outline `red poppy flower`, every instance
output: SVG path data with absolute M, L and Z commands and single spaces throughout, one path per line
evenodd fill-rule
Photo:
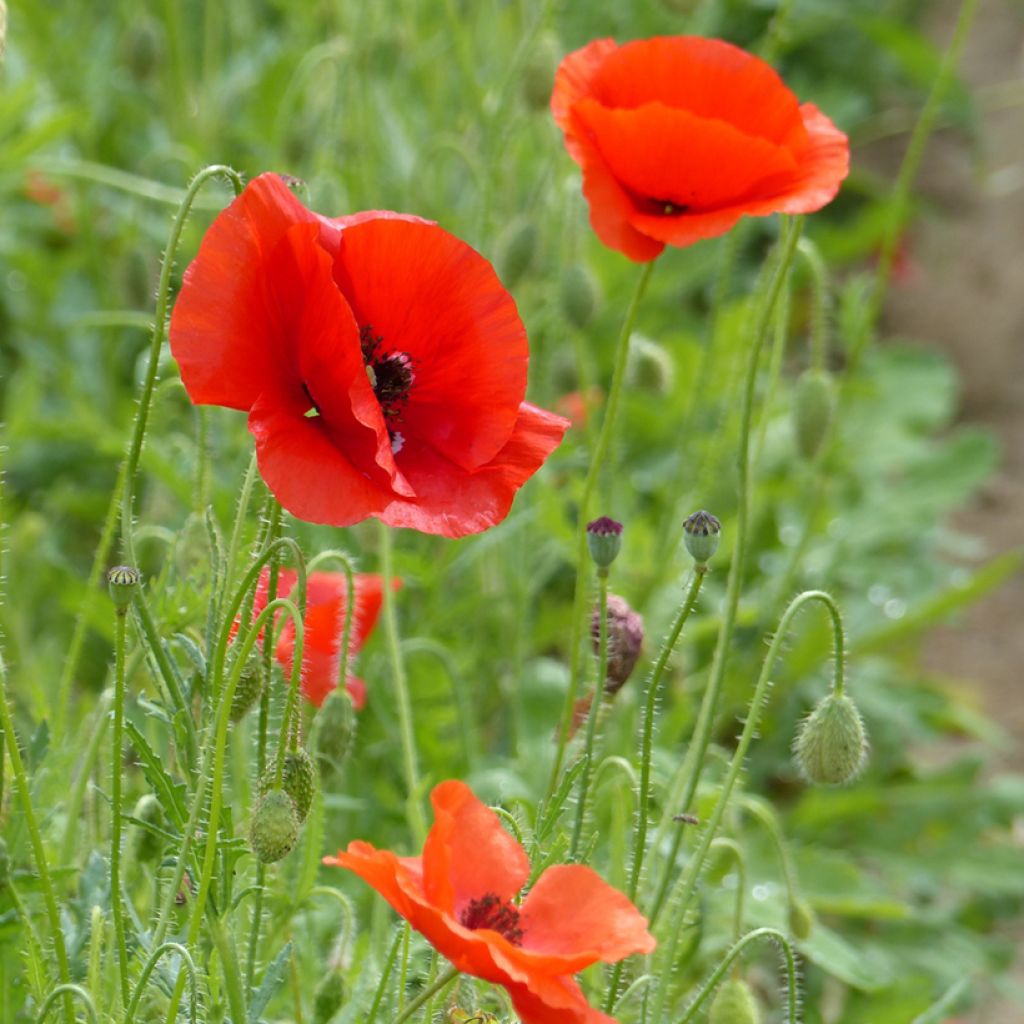
M 318 708 L 338 684 L 339 664 L 347 601 L 347 584 L 345 575 L 337 572 L 312 572 L 307 579 L 307 604 L 304 622 L 304 641 L 301 681 L 303 694 Z M 382 606 L 383 585 L 381 576 L 369 574 L 354 574 L 354 605 L 349 654 L 353 658 L 361 649 L 375 626 Z M 286 672 L 291 672 L 295 643 L 295 623 L 289 618 L 282 627 L 274 654 Z M 356 710 L 362 710 L 366 701 L 366 686 L 363 680 L 349 674 L 345 683 Z M 259 578 L 254 603 L 254 616 L 259 614 L 268 604 L 269 570 L 264 568 Z M 287 596 L 296 584 L 297 574 L 291 570 L 279 570 L 276 596 Z M 396 578 L 391 580 L 394 591 L 400 588 L 401 581 Z
M 590 1007 L 572 975 L 597 961 L 614 962 L 634 953 L 650 953 L 656 945 L 641 914 L 626 898 L 583 864 L 547 867 L 521 904 L 514 901 L 531 873 L 525 851 L 502 826 L 497 815 L 478 800 L 463 782 L 452 780 L 439 784 L 430 796 L 436 817 L 420 857 L 401 857 L 356 840 L 335 857 L 324 857 L 324 863 L 351 869 L 372 886 L 419 932 L 460 971 L 506 987 L 523 1024 L 604 1024 L 612 1019 Z
M 580 165 L 593 228 L 604 243 L 638 262 L 654 259 L 667 244 L 681 246 L 725 233 L 744 215 L 812 213 L 832 200 L 848 170 L 848 143 L 845 135 L 811 103 L 801 105 L 768 63 L 726 42 L 708 38 L 679 36 L 635 41 L 620 46 L 610 39 L 597 40 L 565 57 L 557 72 L 551 106 L 571 157 Z
M 387 212 L 369 212 L 330 220 L 306 209 L 276 174 L 263 174 L 215 219 L 185 277 L 170 324 L 170 344 L 191 400 L 247 411 L 262 477 L 284 507 L 301 519 L 345 527 L 373 515 L 390 524 L 453 537 L 482 531 L 506 517 L 515 493 L 558 445 L 568 424 L 561 418 L 524 402 L 528 359 L 527 336 L 512 299 L 487 261 L 471 248 L 430 221 Z

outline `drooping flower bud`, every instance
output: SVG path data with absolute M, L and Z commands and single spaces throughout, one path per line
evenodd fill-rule
M 634 333 L 631 338 L 626 374 L 627 383 L 633 388 L 663 396 L 672 392 L 675 382 L 675 363 L 673 357 L 665 347 L 641 334 Z
M 699 569 L 706 568 L 708 562 L 719 546 L 721 525 L 718 519 L 706 511 L 699 510 L 687 518 L 683 523 L 685 547 Z
M 623 525 L 607 516 L 603 516 L 588 523 L 586 529 L 587 544 L 592 558 L 599 570 L 607 570 L 615 560 L 621 548 L 622 541 Z
M 272 789 L 259 799 L 254 810 L 249 831 L 250 845 L 256 858 L 264 864 L 273 863 L 285 857 L 294 847 L 299 835 L 299 824 L 292 798 L 282 789 Z
M 563 314 L 568 322 L 580 330 L 585 329 L 591 322 L 601 303 L 601 291 L 597 279 L 587 266 L 579 263 L 569 264 L 563 273 L 560 288 L 560 304 Z
M 738 978 L 730 978 L 720 986 L 710 1007 L 707 1024 L 760 1024 L 762 1016 L 758 1002 L 746 982 Z
M 614 695 L 625 683 L 635 668 L 641 652 L 644 636 L 643 617 L 631 608 L 624 599 L 614 594 L 609 594 L 607 601 L 608 664 L 605 691 L 609 696 Z M 600 625 L 600 606 L 594 609 L 591 622 L 591 633 L 594 652 L 599 653 Z
M 137 568 L 129 566 L 115 566 L 108 571 L 107 578 L 110 597 L 118 614 L 125 615 L 137 591 L 142 579 L 142 573 Z
M 514 288 L 532 266 L 537 246 L 538 232 L 534 222 L 520 219 L 512 222 L 503 234 L 498 246 L 497 266 L 502 283 L 508 289 Z
M 313 727 L 313 748 L 321 772 L 335 772 L 340 771 L 352 748 L 356 727 L 356 717 L 352 700 L 345 687 L 336 687 L 327 697 L 316 715 Z
M 312 760 L 304 749 L 300 748 L 286 755 L 284 762 L 280 785 L 293 803 L 295 813 L 300 824 L 306 820 L 316 787 L 316 769 Z M 261 796 L 272 791 L 276 784 L 276 765 L 271 763 L 259 782 L 259 792 Z
M 562 55 L 557 37 L 550 33 L 543 33 L 531 49 L 523 68 L 521 82 L 521 92 L 526 105 L 533 110 L 539 111 L 548 109 L 553 89 L 555 74 Z
M 814 922 L 814 914 L 813 910 L 807 901 L 798 895 L 789 906 L 788 918 L 790 931 L 798 939 L 803 940 L 808 938 L 813 928 Z
M 264 687 L 262 670 L 257 657 L 250 657 L 242 671 L 233 693 L 229 715 L 232 723 L 238 723 L 254 705 L 262 694 Z
M 828 434 L 835 411 L 835 392 L 831 376 L 826 370 L 808 369 L 797 379 L 793 399 L 793 426 L 795 443 L 800 456 L 809 460 L 816 456 Z
M 161 838 L 148 829 L 135 825 L 132 838 L 132 848 L 135 860 L 142 863 L 155 861 L 163 852 L 164 844 Z M 158 799 L 152 794 L 144 794 L 137 802 L 131 815 L 140 821 L 159 827 L 164 824 L 164 815 Z
M 820 701 L 811 713 L 801 724 L 794 745 L 794 750 L 801 769 L 808 780 L 816 784 L 839 785 L 851 781 L 859 774 L 866 760 L 867 750 L 867 739 L 864 725 L 857 707 L 849 697 L 830 693 Z
M 329 1024 L 343 1004 L 346 992 L 344 978 L 340 970 L 333 968 L 329 968 L 327 973 L 322 977 L 315 990 L 313 1000 L 313 1024 Z

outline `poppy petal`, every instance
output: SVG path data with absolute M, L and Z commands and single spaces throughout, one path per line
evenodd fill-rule
M 528 355 L 526 333 L 513 299 L 504 289 L 490 264 L 467 244 L 437 226 L 394 218 L 376 218 L 353 224 L 344 230 L 334 275 L 362 326 L 381 339 L 381 353 L 404 353 L 411 359 L 413 375 L 408 402 L 401 407 L 401 433 L 406 440 L 417 437 L 463 469 L 475 469 L 491 461 L 508 441 L 517 420 L 519 404 L 525 395 Z
M 464 782 L 451 780 L 435 786 L 431 796 L 435 819 L 423 849 L 424 890 L 427 897 L 433 905 L 457 918 L 468 903 L 490 895 L 506 904 L 517 894 L 529 877 L 529 861 L 524 850 L 502 825 L 498 815 L 479 800 Z
M 172 313 L 169 336 L 171 350 L 180 367 L 182 380 L 193 403 L 216 404 L 248 412 L 266 386 L 279 378 L 281 357 L 275 311 L 270 308 L 267 295 L 268 257 L 291 226 L 315 221 L 316 217 L 299 202 L 277 174 L 259 175 L 215 220 L 205 235 L 196 258 L 185 271 L 182 287 Z
M 367 689 L 365 681 L 358 677 L 350 675 L 345 682 L 346 690 L 350 697 L 355 711 L 362 711 L 365 707 L 367 699 Z
M 517 491 L 559 444 L 570 423 L 563 418 L 523 402 L 512 436 L 492 461 L 473 472 L 468 473 L 426 444 L 410 438 L 396 460 L 415 491 L 415 500 L 395 499 L 377 516 L 389 525 L 410 528 L 451 537 L 460 537 L 487 529 L 505 518 Z
M 567 55 L 557 69 L 551 101 L 551 109 L 554 120 L 566 133 L 565 142 L 568 152 L 577 163 L 584 163 L 582 143 L 573 130 L 572 121 L 572 110 L 577 101 L 591 93 L 592 84 L 605 60 L 619 48 L 613 39 L 606 38 L 592 41 L 582 48 Z
M 589 1005 L 578 983 L 569 976 L 548 979 L 541 994 L 526 985 L 506 982 L 505 986 L 522 1024 L 617 1024 L 616 1019 L 600 1012 Z

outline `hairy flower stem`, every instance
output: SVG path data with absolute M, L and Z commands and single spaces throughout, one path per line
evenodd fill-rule
M 597 573 L 599 594 L 599 630 L 598 673 L 594 691 L 594 696 L 589 709 L 585 742 L 584 761 L 580 779 L 580 785 L 573 831 L 568 858 L 574 862 L 577 858 L 584 825 L 589 787 L 591 783 L 593 754 L 597 723 L 604 698 L 608 661 L 608 630 L 607 615 L 608 593 L 608 568 L 599 568 Z
M 676 915 L 666 932 L 670 936 L 663 963 L 670 965 L 674 963 L 687 912 L 710 848 L 715 837 L 759 723 L 771 683 L 770 677 L 794 617 L 807 604 L 814 601 L 824 604 L 831 618 L 834 643 L 834 689 L 841 694 L 841 681 L 845 675 L 845 643 L 841 615 L 833 598 L 824 591 L 805 591 L 790 602 L 773 637 L 756 684 L 742 732 L 728 769 L 712 814 L 703 832 L 697 849 L 687 863 L 685 870 L 678 883 L 679 900 L 675 901 Z M 664 1020 L 671 973 L 667 968 L 659 985 L 653 1020 Z
M 459 976 L 459 970 L 455 967 L 451 967 L 445 972 L 432 984 L 423 990 L 416 998 L 411 1001 L 395 1019 L 393 1024 L 400 1024 L 412 1018 L 414 1014 L 444 988 Z
M 393 554 L 390 528 L 386 524 L 380 523 L 380 545 L 385 631 L 399 721 L 407 793 L 406 808 L 408 825 L 417 845 L 421 845 L 426 838 L 427 830 L 421 799 L 421 787 L 412 711 L 402 654 L 400 648 L 392 588 L 393 570 Z
M 581 667 L 581 643 L 585 617 L 589 575 L 584 568 L 588 563 L 588 554 L 586 526 L 589 520 L 588 510 L 609 450 L 619 407 L 633 328 L 642 299 L 646 291 L 656 260 L 644 264 L 618 338 L 613 373 L 601 427 L 593 457 L 584 482 L 578 509 L 578 530 L 576 560 L 577 570 L 569 645 L 570 659 L 570 678 L 560 724 L 558 740 L 545 804 L 556 791 L 570 734 L 575 705 L 579 688 Z
M 755 388 L 760 355 L 771 325 L 774 307 L 784 285 L 802 229 L 802 220 L 798 217 L 791 222 L 785 222 L 778 260 L 759 309 L 748 360 L 742 403 L 741 426 L 737 457 L 737 507 L 735 544 L 729 570 L 723 616 L 710 671 L 708 682 L 682 772 L 686 787 L 675 811 L 687 812 L 691 809 L 701 776 L 724 678 L 738 607 L 748 538 L 750 511 L 750 441 Z M 653 925 L 662 907 L 683 833 L 677 830 L 650 916 Z
M 113 732 L 111 748 L 111 846 L 110 853 L 111 905 L 117 948 L 122 1007 L 127 1007 L 130 999 L 130 990 L 120 876 L 120 866 L 122 839 L 122 781 L 123 735 L 125 689 L 125 656 L 127 607 L 115 609 L 115 687 L 113 707 Z
M 49 922 L 52 939 L 57 959 L 58 975 L 62 986 L 70 985 L 70 972 L 61 919 L 50 874 L 41 832 L 32 803 L 31 792 L 14 729 L 6 688 L 6 666 L 0 655 L 0 723 L 15 783 L 31 845 Z M 63 1005 L 66 1024 L 75 1024 L 75 1015 L 71 995 L 65 990 Z

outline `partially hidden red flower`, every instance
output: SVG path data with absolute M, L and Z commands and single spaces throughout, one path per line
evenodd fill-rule
M 620 46 L 612 39 L 597 40 L 565 57 L 557 71 L 551 107 L 570 155 L 580 166 L 593 229 L 605 244 L 640 262 L 656 258 L 666 245 L 683 246 L 728 232 L 743 215 L 799 214 L 817 211 L 834 197 L 848 170 L 848 140 L 814 104 L 799 102 L 768 63 L 724 41 L 699 37 L 676 36 L 634 41 Z
M 347 582 L 344 574 L 336 572 L 312 572 L 307 579 L 307 600 L 304 621 L 304 641 L 301 675 L 302 693 L 318 708 L 339 682 L 340 660 L 347 603 Z M 353 658 L 362 648 L 377 623 L 383 600 L 383 582 L 380 576 L 372 574 L 354 574 L 354 605 L 348 657 Z M 296 632 L 294 622 L 289 618 L 284 622 L 275 650 L 275 657 L 286 672 L 290 673 L 293 662 Z M 366 683 L 349 672 L 345 684 L 356 710 L 361 710 L 366 704 Z M 254 600 L 254 616 L 259 614 L 268 604 L 269 570 L 265 568 L 260 575 Z M 288 596 L 297 583 L 297 572 L 281 569 L 278 576 L 276 597 Z M 401 579 L 392 578 L 392 590 L 401 588 Z
M 488 262 L 469 246 L 433 223 L 410 215 L 371 211 L 331 220 L 306 209 L 277 174 L 261 174 L 214 220 L 185 276 L 170 323 L 170 344 L 188 394 L 194 403 L 221 405 L 247 412 L 261 475 L 283 507 L 303 520 L 346 527 L 373 515 L 391 525 L 455 537 L 486 530 L 506 517 L 515 493 L 558 445 L 568 424 L 561 418 L 524 402 L 528 361 L 527 337 L 515 305 Z
M 503 828 L 497 815 L 478 800 L 466 784 L 452 779 L 435 787 L 431 796 L 435 819 L 420 857 L 401 857 L 358 840 L 323 863 L 351 869 L 374 888 L 459 971 L 505 987 L 523 1024 L 606 1024 L 613 1019 L 591 1008 L 572 975 L 598 961 L 614 962 L 634 953 L 650 953 L 656 945 L 641 914 L 624 895 L 605 883 L 591 868 L 576 864 L 551 866 L 544 871 L 521 903 L 515 900 L 531 874 L 527 855 L 517 841 Z

